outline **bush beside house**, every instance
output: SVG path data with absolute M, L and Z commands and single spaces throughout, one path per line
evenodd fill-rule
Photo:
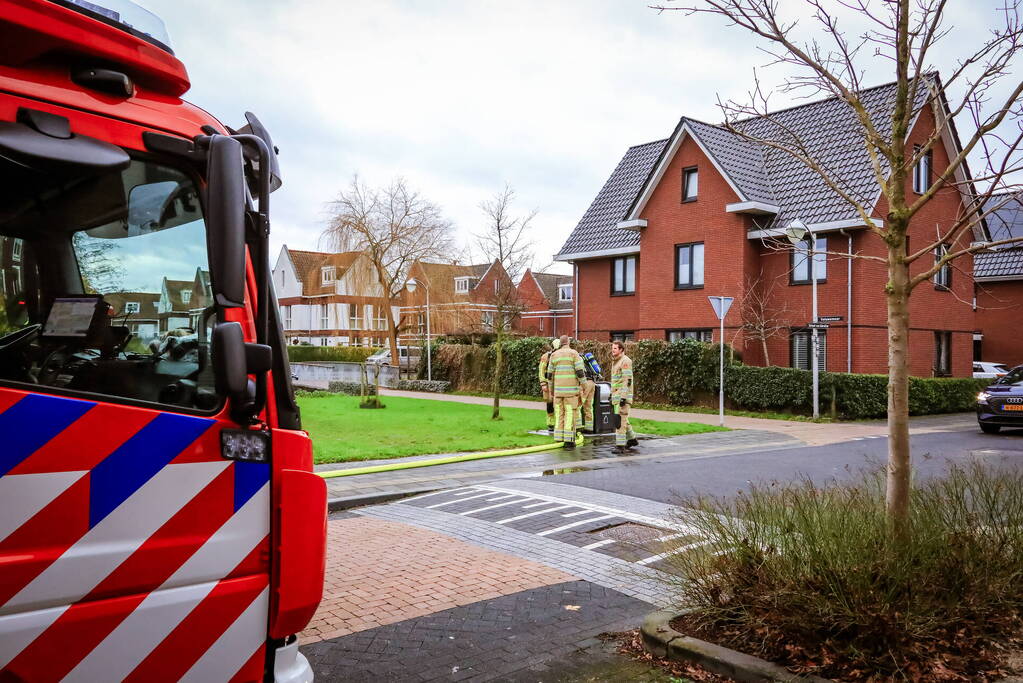
M 687 339 L 675 342 L 644 340 L 626 344 L 626 353 L 633 359 L 638 401 L 682 406 L 693 405 L 715 405 L 718 388 L 718 346 Z M 734 360 L 726 369 L 725 392 L 728 405 L 733 409 L 810 414 L 812 399 L 812 374 L 808 371 L 779 367 L 744 366 Z M 881 418 L 887 414 L 887 376 L 840 373 L 821 373 L 820 392 L 822 413 L 847 419 Z M 436 343 L 432 345 L 433 379 L 449 382 L 452 389 L 462 391 L 488 391 L 494 371 L 494 350 L 492 346 Z M 977 392 L 989 382 L 970 378 L 912 378 L 910 385 L 910 413 L 916 415 L 967 411 L 973 408 Z M 540 396 L 537 368 L 539 359 L 551 342 L 547 338 L 529 337 L 505 342 L 506 370 L 502 379 L 502 390 L 508 394 Z M 580 341 L 577 350 L 593 352 L 609 378 L 611 365 L 610 342 Z M 736 357 L 726 346 L 726 359 Z M 420 379 L 425 378 L 425 363 L 420 369 Z
M 287 347 L 289 362 L 363 362 L 378 349 L 373 348 L 357 347 L 332 346 L 291 345 Z

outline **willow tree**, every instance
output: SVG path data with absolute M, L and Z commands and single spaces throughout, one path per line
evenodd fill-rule
M 984 41 L 956 40 L 955 27 L 948 25 L 947 0 L 816 0 L 785 4 L 786 14 L 777 0 L 705 0 L 684 4 L 670 2 L 654 9 L 692 14 L 710 14 L 725 19 L 733 29 L 752 35 L 771 62 L 788 73 L 776 90 L 791 97 L 837 97 L 857 121 L 856 134 L 867 155 L 879 193 L 874 203 L 864 201 L 844 182 L 841 171 L 809 151 L 810 145 L 772 116 L 767 103 L 771 93 L 755 74 L 748 99 L 719 101 L 727 128 L 734 134 L 792 157 L 810 169 L 855 209 L 872 238 L 883 242 L 882 256 L 858 255 L 883 262 L 888 272 L 884 287 L 888 332 L 888 452 L 886 506 L 895 533 L 907 533 L 911 475 L 908 411 L 909 300 L 914 290 L 960 258 L 990 247 L 1017 242 L 1018 238 L 979 243 L 976 236 L 984 236 L 983 212 L 999 208 L 991 195 L 1021 188 L 1018 176 L 1023 168 L 1023 112 L 1018 59 L 1023 40 L 1019 0 L 1007 0 L 987 17 L 990 31 Z M 962 196 L 961 210 L 924 242 L 906 243 L 911 221 L 941 192 L 953 188 Z M 950 161 L 923 192 L 906 192 L 912 173 L 943 139 L 956 139 L 956 127 L 967 134 L 948 152 Z M 894 106 L 878 114 L 861 97 L 865 71 L 876 74 L 879 66 L 893 75 Z M 910 146 L 908 139 L 918 115 L 928 106 L 934 109 L 937 126 L 922 144 Z M 941 78 L 932 63 L 939 47 L 945 60 L 956 65 Z M 811 17 L 811 31 L 803 31 L 795 12 Z M 911 275 L 909 266 L 920 261 L 926 265 Z M 763 125 L 746 125 L 754 119 Z

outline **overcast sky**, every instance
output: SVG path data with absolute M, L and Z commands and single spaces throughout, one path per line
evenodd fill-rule
M 273 245 L 316 250 L 329 202 L 356 172 L 371 185 L 382 185 L 399 174 L 443 208 L 464 239 L 482 224 L 478 204 L 509 183 L 518 192 L 519 208 L 539 210 L 535 223 L 536 267 L 547 267 L 627 147 L 667 137 L 682 114 L 713 122 L 721 121 L 716 98 L 742 98 L 750 86 L 753 69 L 768 61 L 745 33 L 714 18 L 653 11 L 645 0 L 336 0 L 332 1 L 182 0 L 137 0 L 164 19 L 177 55 L 187 65 L 193 86 L 187 98 L 229 125 L 241 125 L 245 109 L 256 112 L 279 145 L 284 185 L 272 198 Z M 996 0 L 953 2 L 948 24 L 954 28 L 934 66 L 947 70 L 956 45 L 968 45 L 984 38 L 985 25 L 993 25 Z M 866 62 L 869 85 L 891 81 L 890 66 L 882 59 Z M 785 73 L 777 68 L 764 72 L 767 82 L 779 82 Z M 783 6 L 798 10 L 802 3 L 782 0 Z M 793 102 L 780 96 L 775 99 L 779 108 Z

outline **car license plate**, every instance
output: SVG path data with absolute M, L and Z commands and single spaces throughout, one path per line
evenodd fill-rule
M 1023 411 L 1023 404 L 1007 404 L 1002 407 L 1004 411 Z

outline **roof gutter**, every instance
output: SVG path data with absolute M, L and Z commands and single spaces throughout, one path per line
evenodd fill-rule
M 561 262 L 571 262 L 583 260 L 605 258 L 613 256 L 636 254 L 640 254 L 640 248 L 638 244 L 634 246 L 585 252 L 563 253 L 555 255 L 554 260 Z

